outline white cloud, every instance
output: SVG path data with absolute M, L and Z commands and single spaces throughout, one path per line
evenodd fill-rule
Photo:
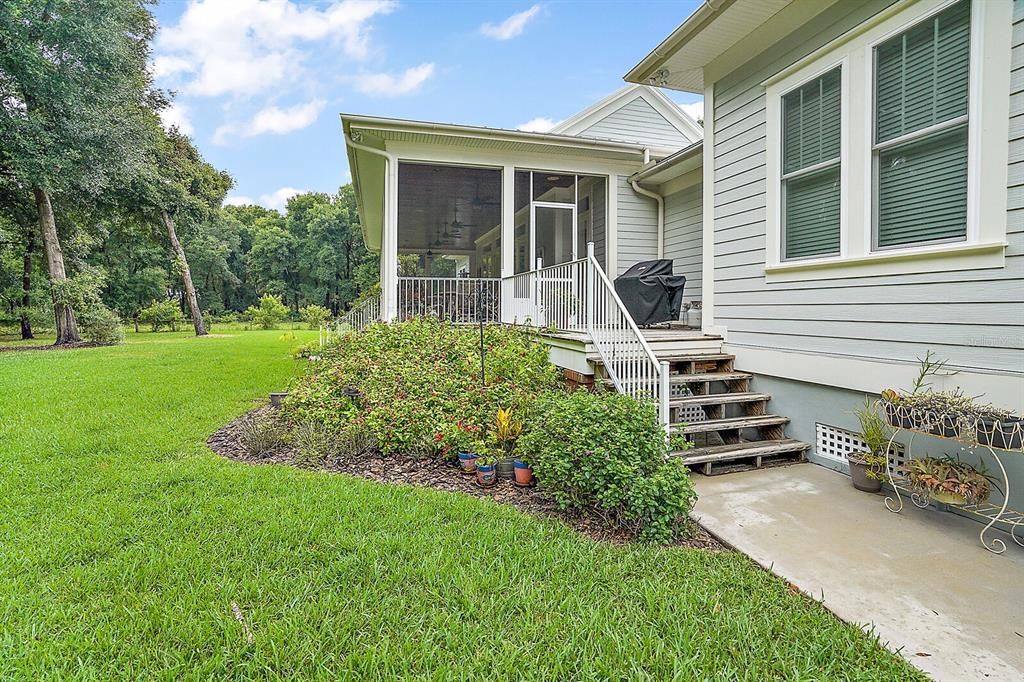
M 259 111 L 249 120 L 241 124 L 226 124 L 218 127 L 214 134 L 214 143 L 225 144 L 231 136 L 253 137 L 265 134 L 284 134 L 307 127 L 315 121 L 327 103 L 321 99 L 315 99 L 306 103 L 283 109 L 276 106 L 267 107 Z
M 703 121 L 704 117 L 704 104 L 702 100 L 698 102 L 683 104 L 678 104 L 679 107 L 695 121 Z
M 364 59 L 369 52 L 369 21 L 377 16 L 390 13 L 397 6 L 393 0 L 337 0 L 325 8 L 302 6 L 291 0 L 191 0 L 178 23 L 162 29 L 158 37 L 154 73 L 161 77 L 181 76 L 183 91 L 194 95 L 215 96 L 226 94 L 250 95 L 268 90 L 298 74 L 307 55 L 301 46 L 311 42 L 330 40 L 337 44 L 345 55 L 354 59 Z
M 190 110 L 188 106 L 179 102 L 175 102 L 160 112 L 161 121 L 164 127 L 169 129 L 173 126 L 177 126 L 178 130 L 185 135 L 192 135 L 194 131 L 190 118 Z
M 480 28 L 480 32 L 486 36 L 500 40 L 508 40 L 522 34 L 526 26 L 532 19 L 538 15 L 541 9 L 541 5 L 533 5 L 528 9 L 510 16 L 499 24 L 485 23 Z
M 556 121 L 552 119 L 544 117 L 538 117 L 517 126 L 516 129 L 521 131 L 547 133 L 553 128 L 558 125 L 561 121 Z
M 267 208 L 282 211 L 285 209 L 288 199 L 296 195 L 304 193 L 307 191 L 290 187 L 283 187 L 271 193 L 261 195 L 259 199 L 259 204 Z
M 233 195 L 225 198 L 223 202 L 225 206 L 236 206 L 253 205 L 257 203 L 250 197 L 243 195 Z
M 434 63 L 425 63 L 418 66 L 407 69 L 400 75 L 394 75 L 386 73 L 364 74 L 356 76 L 352 79 L 357 90 L 366 94 L 384 96 L 396 96 L 408 94 L 415 91 L 434 73 Z

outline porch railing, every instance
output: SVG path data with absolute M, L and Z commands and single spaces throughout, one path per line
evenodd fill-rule
M 504 321 L 560 331 L 587 333 L 601 358 L 607 376 L 619 392 L 635 397 L 651 399 L 658 405 L 660 421 L 667 427 L 670 421 L 668 364 L 660 362 L 625 307 L 595 256 L 592 243 L 588 243 L 586 258 L 541 268 L 504 278 L 502 282 Z
M 351 330 L 357 331 L 381 319 L 381 297 L 379 293 L 365 300 L 337 319 L 336 328 L 338 333 Z
M 454 278 L 398 277 L 397 319 L 402 320 L 413 317 L 432 317 L 456 323 L 473 323 L 482 320 L 486 322 L 501 322 L 501 280 L 497 278 Z
M 518 274 L 504 279 L 502 295 L 505 307 L 504 321 L 543 328 L 553 328 L 560 331 L 579 332 L 587 331 L 585 317 L 588 274 L 588 260 L 586 258 L 543 268 L 539 262 L 536 270 Z
M 668 362 L 660 362 L 622 302 L 594 254 L 593 243 L 588 243 L 587 267 L 586 328 L 601 358 L 606 373 L 619 392 L 635 397 L 652 399 L 658 407 L 660 421 L 667 429 L 670 422 L 669 398 L 670 394 Z

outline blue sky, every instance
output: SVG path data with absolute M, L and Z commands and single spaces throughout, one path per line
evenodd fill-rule
M 646 54 L 693 10 L 698 0 L 651 2 L 393 2 L 389 0 L 163 0 L 155 10 L 160 27 L 153 54 L 158 86 L 176 91 L 175 105 L 164 116 L 190 134 L 210 163 L 227 170 L 237 179 L 228 201 L 258 203 L 280 209 L 289 195 L 300 191 L 334 191 L 349 179 L 338 114 L 344 112 L 514 128 L 529 124 L 537 130 L 567 117 L 622 86 L 622 75 Z M 669 92 L 669 96 L 683 104 L 701 101 L 698 96 Z

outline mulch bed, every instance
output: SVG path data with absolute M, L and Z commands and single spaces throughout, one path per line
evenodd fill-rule
M 436 458 L 420 458 L 387 456 L 373 454 L 360 457 L 326 461 L 315 470 L 346 474 L 386 484 L 403 484 L 465 494 L 480 498 L 487 498 L 501 504 L 508 504 L 528 513 L 557 519 L 591 538 L 622 545 L 634 540 L 627 530 L 611 526 L 596 511 L 560 511 L 552 500 L 535 487 L 522 488 L 507 480 L 500 480 L 494 487 L 482 488 L 475 483 L 475 478 L 461 474 L 458 466 Z M 263 456 L 254 456 L 240 442 L 239 435 L 247 422 L 270 416 L 274 408 L 264 406 L 253 410 L 229 423 L 210 437 L 206 443 L 212 450 L 223 457 L 250 464 L 280 464 L 295 466 L 292 447 L 285 444 Z M 691 536 L 677 541 L 673 545 L 710 550 L 726 549 L 720 542 L 697 524 L 692 522 Z

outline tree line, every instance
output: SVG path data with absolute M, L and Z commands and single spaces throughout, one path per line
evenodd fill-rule
M 19 325 L 22 338 L 31 338 L 42 327 L 55 329 L 57 345 L 104 337 L 155 301 L 175 300 L 200 335 L 206 333 L 204 315 L 246 310 L 267 293 L 279 297 L 292 311 L 313 303 L 338 313 L 377 281 L 377 262 L 364 247 L 351 185 L 333 194 L 309 193 L 290 198 L 284 214 L 257 206 L 222 206 L 234 181 L 229 173 L 209 165 L 186 134 L 161 126 L 160 112 L 171 103 L 171 95 L 155 88 L 149 66 L 150 46 L 157 25 L 144 0 L 7 0 L 0 4 L 0 316 Z

